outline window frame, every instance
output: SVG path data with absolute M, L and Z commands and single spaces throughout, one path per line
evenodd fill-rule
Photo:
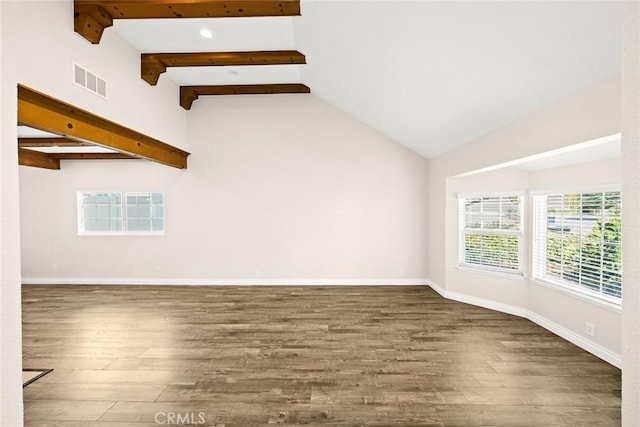
M 165 213 L 166 205 L 166 198 L 164 192 L 160 191 L 109 191 L 99 190 L 95 191 L 85 190 L 79 190 L 77 193 L 77 232 L 78 236 L 155 236 L 164 235 L 166 228 L 166 217 Z M 107 194 L 111 196 L 116 194 L 120 195 L 121 200 L 120 209 L 121 207 L 120 217 L 122 224 L 122 229 L 119 231 L 87 231 L 85 225 L 83 197 L 88 194 Z M 133 195 L 137 196 L 143 194 L 158 194 L 162 194 L 162 230 L 151 230 L 147 231 L 141 230 L 129 230 L 127 221 L 128 217 L 127 212 L 128 211 L 127 196 Z M 154 205 L 150 202 L 150 208 Z M 109 205 L 110 210 L 113 206 Z
M 549 196 L 563 196 L 569 194 L 587 194 L 616 192 L 620 193 L 620 206 L 622 210 L 622 194 L 620 185 L 608 185 L 604 186 L 597 186 L 574 188 L 565 188 L 557 190 L 534 191 L 530 192 L 532 210 L 531 219 L 532 236 L 531 243 L 531 279 L 534 283 L 557 290 L 572 296 L 616 310 L 620 310 L 624 294 L 622 278 L 623 265 L 620 271 L 621 277 L 621 297 L 617 297 L 593 290 L 579 283 L 574 283 L 550 276 L 546 273 L 548 212 L 547 201 Z M 539 201 L 544 197 L 544 205 Z M 606 216 L 601 215 L 598 220 Z M 619 217 L 622 218 L 622 211 Z M 622 242 L 619 247 L 622 248 Z
M 458 258 L 457 265 L 458 269 L 518 279 L 525 279 L 525 241 L 526 237 L 525 228 L 525 193 L 521 191 L 511 191 L 513 192 L 483 193 L 461 193 L 457 195 L 458 203 Z M 486 198 L 505 198 L 508 197 L 518 197 L 519 201 L 519 230 L 466 228 L 466 219 L 465 200 L 469 199 Z M 475 264 L 466 262 L 466 233 L 470 234 L 510 236 L 516 236 L 518 239 L 518 268 L 516 269 L 479 264 Z

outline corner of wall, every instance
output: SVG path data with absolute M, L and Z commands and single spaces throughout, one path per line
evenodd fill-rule
M 18 426 L 23 424 L 22 379 L 21 375 L 22 363 L 21 302 L 20 269 L 19 203 L 18 184 L 18 165 L 16 141 L 17 93 L 17 85 L 11 47 L 6 45 L 3 38 L 0 53 L 0 85 L 2 103 L 0 103 L 0 284 L 0 385 L 0 426 Z M 8 2 L 0 2 L 0 27 L 4 27 L 6 20 L 11 18 L 7 14 L 14 6 Z

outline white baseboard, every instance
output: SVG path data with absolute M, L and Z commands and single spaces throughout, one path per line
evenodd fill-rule
M 477 306 L 515 315 L 521 317 L 527 317 L 527 310 L 522 308 L 490 300 L 449 291 L 446 290 L 430 280 L 428 280 L 429 286 L 435 291 L 445 298 Z
M 22 278 L 22 284 L 27 285 L 200 285 L 223 286 L 227 285 L 268 286 L 282 285 L 295 286 L 313 285 L 320 286 L 355 286 L 396 285 L 400 286 L 415 285 L 429 285 L 429 280 L 417 278 L 385 279 L 310 279 L 270 278 L 227 279 L 211 278 L 105 278 L 31 278 Z
M 536 313 L 524 308 L 497 302 L 490 300 L 449 291 L 448 291 L 430 280 L 427 282 L 432 289 L 445 298 L 522 317 L 526 318 L 590 353 L 611 364 L 621 369 L 622 365 L 621 356 L 578 334 Z
M 621 355 L 611 351 L 588 339 L 558 324 L 553 322 L 548 319 L 530 311 L 527 318 L 542 327 L 556 334 L 577 346 L 589 352 L 603 360 L 621 369 L 622 369 L 622 364 Z

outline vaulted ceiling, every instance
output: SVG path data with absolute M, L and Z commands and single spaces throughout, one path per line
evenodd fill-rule
M 294 21 L 296 48 L 308 55 L 308 64 L 302 71 L 302 81 L 310 86 L 315 94 L 426 157 L 434 157 L 542 108 L 576 91 L 613 75 L 620 71 L 621 2 L 561 1 L 450 1 L 364 1 L 336 2 L 304 1 L 302 17 Z
M 558 100 L 582 88 L 614 75 L 620 70 L 621 7 L 619 2 L 493 2 L 475 1 L 459 2 L 370 0 L 347 1 L 301 0 L 301 15 L 234 19 L 159 19 L 114 21 L 114 30 L 141 52 L 182 52 L 280 50 L 297 50 L 306 56 L 307 65 L 169 68 L 161 78 L 170 78 L 182 86 L 205 85 L 238 85 L 260 83 L 304 83 L 316 95 L 426 157 L 434 157 Z M 204 39 L 198 34 L 202 28 L 213 32 L 212 39 Z
M 621 6 L 619 2 L 455 2 L 370 0 L 337 1 L 313 0 L 185 0 L 107 1 L 75 0 L 76 10 L 75 29 L 93 43 L 99 43 L 102 31 L 115 31 L 141 53 L 141 78 L 153 85 L 160 79 L 171 79 L 181 87 L 180 105 L 190 110 L 199 96 L 283 93 L 313 93 L 425 157 L 437 156 L 620 71 Z M 203 29 L 212 37 L 201 36 Z

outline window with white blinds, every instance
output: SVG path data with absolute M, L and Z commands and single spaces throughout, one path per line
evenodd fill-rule
M 459 216 L 460 244 L 459 265 L 467 267 L 522 274 L 522 237 L 523 233 L 522 218 L 522 198 L 519 194 L 505 196 L 459 196 Z
M 538 279 L 572 287 L 606 299 L 620 301 L 622 294 L 621 204 L 621 195 L 619 191 L 605 192 L 574 193 L 539 195 L 533 197 L 534 205 L 533 277 Z

